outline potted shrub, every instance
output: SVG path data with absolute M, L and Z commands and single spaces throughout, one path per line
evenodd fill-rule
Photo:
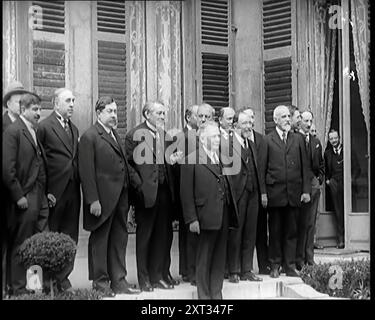
M 52 299 L 54 298 L 53 285 L 56 273 L 59 272 L 75 259 L 76 245 L 72 238 L 66 234 L 55 232 L 42 232 L 36 234 L 25 240 L 18 250 L 19 257 L 26 269 L 33 265 L 39 265 L 42 269 L 44 274 L 48 276 L 50 280 L 50 291 Z

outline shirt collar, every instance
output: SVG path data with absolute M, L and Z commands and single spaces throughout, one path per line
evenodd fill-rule
M 192 127 L 188 124 L 186 124 L 186 128 L 187 126 L 188 131 L 192 130 Z
M 32 123 L 28 120 L 22 115 L 20 115 L 21 120 L 22 119 L 26 126 L 28 130 L 32 132 L 32 131 L 36 131 L 35 130 Z
M 237 139 L 240 143 L 242 147 L 246 147 L 244 145 L 244 138 L 239 134 L 235 131 L 234 132 L 234 133 Z
M 147 120 L 146 119 L 146 124 L 150 130 L 154 132 L 155 134 L 157 132 L 157 128 L 153 125 Z
M 109 128 L 106 126 L 98 119 L 98 122 L 104 129 L 108 134 L 111 134 L 111 128 Z
M 211 160 L 212 162 L 217 164 L 218 157 L 216 160 L 217 155 L 216 153 L 212 151 L 207 149 L 205 145 L 202 144 L 202 146 L 204 150 Z
M 283 140 L 283 133 L 284 131 L 283 131 L 278 127 L 277 126 L 275 127 L 277 132 L 280 137 L 281 140 Z M 286 139 L 288 135 L 288 131 L 285 131 L 286 133 Z
M 12 113 L 8 111 L 9 112 L 7 112 L 9 117 L 12 122 L 15 122 L 16 118 L 17 120 L 16 116 L 12 114 Z

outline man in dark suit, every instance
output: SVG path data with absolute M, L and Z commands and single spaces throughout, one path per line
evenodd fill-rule
M 274 110 L 273 117 L 277 127 L 266 136 L 267 150 L 266 148 L 265 174 L 264 174 L 266 185 L 268 202 L 269 222 L 269 260 L 272 265 L 270 276 L 275 278 L 279 277 L 279 268 L 282 262 L 287 276 L 299 276 L 295 263 L 297 235 L 297 220 L 299 208 L 302 202 L 310 202 L 310 182 L 308 178 L 307 167 L 307 163 L 304 140 L 301 135 L 291 132 L 290 119 L 290 113 L 288 107 L 284 106 L 277 106 Z
M 81 197 L 80 194 L 80 186 L 78 170 L 78 139 L 79 133 L 77 128 L 71 120 L 75 99 L 71 91 L 65 88 L 60 88 L 55 91 L 53 99 L 54 110 L 50 115 L 39 124 L 37 135 L 45 150 L 48 163 L 47 169 L 49 178 L 48 190 L 56 197 L 56 206 L 50 212 L 48 222 L 50 231 L 59 232 L 69 235 L 77 244 L 78 240 L 79 217 Z M 72 271 L 74 266 L 74 262 L 69 265 L 56 276 L 58 289 L 62 291 L 70 291 L 72 287 L 68 277 Z
M 266 151 L 266 143 L 263 135 L 254 130 L 255 122 L 255 111 L 250 107 L 243 107 L 238 111 L 243 111 L 249 115 L 251 124 L 250 129 L 249 138 L 255 145 L 256 149 L 260 192 L 260 198 L 261 196 L 257 221 L 256 242 L 257 261 L 258 263 L 259 274 L 269 275 L 270 271 L 268 256 L 268 213 L 266 209 L 267 205 L 267 199 L 265 182 L 263 177 Z
M 238 212 L 232 189 L 231 183 L 227 177 L 217 154 L 220 143 L 220 130 L 215 122 L 207 122 L 199 129 L 200 143 L 197 151 L 189 155 L 188 164 L 182 165 L 181 172 L 181 186 L 180 193 L 185 221 L 189 226 L 190 231 L 198 234 L 198 247 L 196 261 L 196 278 L 198 294 L 198 299 L 221 299 L 225 267 L 228 227 L 238 227 Z
M 21 82 L 17 81 L 13 81 L 8 87 L 4 96 L 3 101 L 3 107 L 5 107 L 5 111 L 3 115 L 3 123 L 2 121 L 3 129 L 2 127 L 3 133 L 6 128 L 18 118 L 20 113 L 20 105 L 19 103 L 21 95 L 28 92 L 23 86 Z
M 291 106 L 288 106 L 290 114 L 291 120 L 291 130 L 296 133 L 298 133 L 300 129 L 301 123 L 301 115 L 298 107 L 294 105 L 289 105 Z
M 18 118 L 20 113 L 20 108 L 19 101 L 22 94 L 27 92 L 19 81 L 14 81 L 9 85 L 3 98 L 3 106 L 2 131 L 4 132 L 6 128 Z M 3 216 L 2 230 L 1 235 L 2 233 L 2 286 L 3 296 L 5 296 L 7 288 L 6 287 L 7 279 L 6 272 L 6 268 L 8 233 L 7 225 L 5 216 Z M 11 202 L 7 201 L 10 197 L 8 190 L 4 187 L 4 183 L 2 187 L 3 201 L 3 207 L 7 210 L 11 206 Z
M 223 139 L 228 140 L 229 138 L 232 134 L 234 117 L 235 115 L 235 111 L 230 107 L 225 107 L 220 109 L 219 116 L 219 128 Z
M 141 182 L 137 173 L 128 165 L 124 150 L 120 143 L 120 139 L 115 129 L 117 122 L 117 105 L 113 98 L 105 96 L 98 99 L 95 109 L 98 120 L 81 137 L 78 148 L 79 172 L 81 180 L 84 203 L 83 208 L 83 226 L 85 230 L 90 231 L 88 254 L 89 270 L 89 279 L 93 281 L 93 288 L 101 292 L 105 296 L 111 297 L 118 293 L 132 294 L 140 292 L 133 289 L 126 279 L 127 272 L 126 267 L 126 248 L 128 239 L 127 224 L 127 216 L 129 208 L 128 200 L 128 193 L 131 186 L 137 190 Z
M 228 177 L 232 180 L 235 199 L 237 204 L 239 217 L 239 225 L 238 229 L 233 229 L 229 231 L 227 261 L 230 282 L 237 283 L 241 280 L 258 281 L 262 281 L 262 279 L 254 274 L 253 270 L 253 256 L 256 242 L 257 220 L 259 208 L 260 190 L 256 148 L 254 143 L 251 139 L 253 124 L 248 114 L 241 110 L 236 116 L 236 128 L 233 136 L 231 150 L 233 150 L 233 157 L 240 159 L 238 172 L 233 174 Z M 226 153 L 225 148 L 221 151 Z
M 326 184 L 330 192 L 333 202 L 336 220 L 337 248 L 342 249 L 345 247 L 344 222 L 344 210 L 343 173 L 343 147 L 340 141 L 340 137 L 337 130 L 331 129 L 328 134 L 328 138 L 331 146 L 327 146 L 324 155 L 326 179 Z
M 142 291 L 153 291 L 153 288 L 171 289 L 180 282 L 171 277 L 169 270 L 170 266 L 170 253 L 173 237 L 171 209 L 174 201 L 174 186 L 173 175 L 170 160 L 165 156 L 165 152 L 172 140 L 167 138 L 165 131 L 163 130 L 165 118 L 165 106 L 160 102 L 146 102 L 142 112 L 146 120 L 126 134 L 126 153 L 130 164 L 140 176 L 142 181 L 140 195 L 135 204 L 135 217 L 137 225 L 136 234 L 136 251 L 138 282 Z
M 322 154 L 322 146 L 318 138 L 313 137 L 310 133 L 313 117 L 312 113 L 309 111 L 304 111 L 301 115 L 301 123 L 300 132 L 305 141 L 308 166 L 308 175 L 311 186 L 311 201 L 307 203 L 302 203 L 298 221 L 298 234 L 296 258 L 296 264 L 297 270 L 301 270 L 304 264 L 313 265 L 314 263 L 314 239 L 316 220 L 317 216 L 320 193 L 321 186 L 324 180 L 324 162 Z
M 179 248 L 179 271 L 184 282 L 188 282 L 195 283 L 195 259 L 197 238 L 195 233 L 191 233 L 187 225 L 185 224 L 183 216 L 181 200 L 179 195 L 180 181 L 180 164 L 178 163 L 174 166 L 175 186 L 175 192 L 179 222 L 179 240 L 178 244 Z M 183 155 L 182 164 L 190 153 L 195 151 L 197 146 L 196 141 L 198 125 L 197 124 L 197 117 L 198 105 L 192 105 L 187 108 L 185 112 L 185 118 L 186 124 L 182 132 L 177 134 L 177 150 L 181 151 Z
M 24 241 L 36 233 L 49 229 L 47 224 L 49 207 L 55 205 L 55 197 L 51 194 L 47 194 L 47 166 L 45 153 L 43 147 L 38 140 L 35 132 L 41 111 L 40 98 L 36 95 L 32 93 L 26 93 L 21 96 L 20 101 L 21 115 L 5 130 L 3 140 L 3 183 L 9 192 L 11 199 L 11 206 L 7 212 L 7 219 L 9 231 L 9 250 L 8 271 L 10 271 L 10 288 L 13 294 L 16 295 L 27 293 L 26 286 L 26 271 L 17 254 L 17 250 Z

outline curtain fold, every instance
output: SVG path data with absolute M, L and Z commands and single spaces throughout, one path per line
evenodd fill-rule
M 355 63 L 358 79 L 362 108 L 367 130 L 369 130 L 369 107 L 370 103 L 369 94 L 369 49 L 370 33 L 368 17 L 368 0 L 351 0 L 351 22 L 353 39 Z

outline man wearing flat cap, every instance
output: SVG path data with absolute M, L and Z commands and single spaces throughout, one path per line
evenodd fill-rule
M 8 87 L 4 96 L 3 101 L 3 107 L 5 108 L 5 112 L 3 115 L 3 131 L 12 123 L 19 117 L 20 111 L 20 107 L 19 103 L 21 95 L 28 92 L 23 86 L 21 82 L 17 81 L 13 81 Z

